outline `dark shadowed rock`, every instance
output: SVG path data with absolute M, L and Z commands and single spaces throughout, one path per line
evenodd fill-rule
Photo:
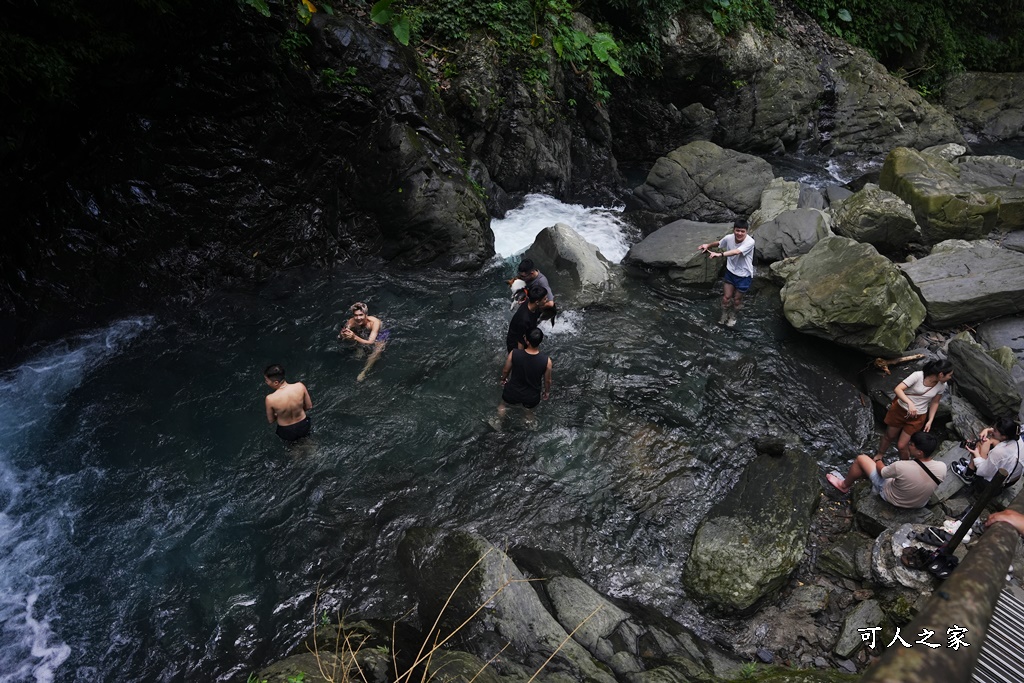
M 979 345 L 954 338 L 949 344 L 949 357 L 956 367 L 956 383 L 961 395 L 967 399 L 985 415 L 992 419 L 1005 416 L 1017 416 L 1021 406 L 1022 397 L 1010 373 L 981 349 Z
M 938 245 L 929 256 L 899 266 L 923 301 L 927 311 L 927 320 L 933 326 L 946 327 L 993 318 L 1012 315 L 1024 311 L 1024 254 L 1001 248 L 997 244 L 987 241 L 961 242 L 952 241 Z
M 488 607 L 458 632 L 453 641 L 469 652 L 486 660 L 494 656 L 506 642 L 511 646 L 502 655 L 523 667 L 537 669 L 552 652 L 562 647 L 544 670 L 549 674 L 564 673 L 575 680 L 599 683 L 614 683 L 614 677 L 599 666 L 585 649 L 571 639 L 566 641 L 567 633 L 550 614 L 524 576 L 509 557 L 478 535 L 462 531 L 445 531 L 437 529 L 410 528 L 399 545 L 399 562 L 418 595 L 421 623 L 433 624 L 440 615 L 439 627 L 444 636 L 453 632 L 480 607 L 486 603 Z M 502 673 L 501 664 L 495 664 L 498 673 Z M 463 585 L 453 593 L 461 580 Z
M 1024 73 L 999 73 L 963 72 L 951 76 L 942 87 L 942 100 L 944 105 L 956 119 L 969 129 L 974 135 L 992 139 L 1010 139 L 1024 136 Z

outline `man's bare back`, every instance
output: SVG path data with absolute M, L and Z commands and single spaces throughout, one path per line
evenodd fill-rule
M 277 434 L 285 440 L 294 441 L 309 434 L 310 424 L 306 411 L 312 408 L 311 398 L 304 384 L 300 382 L 289 383 L 284 378 L 284 370 L 280 366 L 272 365 L 265 372 L 265 383 L 275 391 L 265 398 L 266 415 L 268 423 L 277 422 Z

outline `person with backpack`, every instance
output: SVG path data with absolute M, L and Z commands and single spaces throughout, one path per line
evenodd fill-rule
M 869 479 L 875 491 L 885 501 L 897 507 L 911 509 L 924 507 L 946 475 L 947 469 L 945 463 L 931 459 L 940 442 L 938 437 L 928 432 L 921 431 L 913 434 L 908 443 L 911 460 L 898 460 L 886 466 L 883 457 L 877 456 L 873 459 L 865 454 L 858 455 L 845 478 L 836 473 L 827 474 L 827 481 L 841 493 L 848 493 L 853 483 L 859 479 Z

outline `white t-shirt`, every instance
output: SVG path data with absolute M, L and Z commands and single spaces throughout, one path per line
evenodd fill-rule
M 748 234 L 742 243 L 737 243 L 733 234 L 729 233 L 719 241 L 719 247 L 724 251 L 729 251 L 740 248 L 741 254 L 727 257 L 727 269 L 738 277 L 753 277 L 754 273 L 753 263 L 754 251 L 754 239 Z
M 977 466 L 977 475 L 987 480 L 991 480 L 1001 467 L 1009 473 L 1007 481 L 1012 482 L 1019 477 L 1024 466 L 1024 442 L 1019 438 L 1017 439 L 1004 441 L 991 448 L 988 454 L 988 458 Z M 1018 448 L 1020 448 L 1021 460 L 1018 464 Z
M 924 382 L 924 371 L 917 371 L 908 376 L 903 382 L 906 386 L 904 393 L 910 399 L 919 415 L 926 415 L 930 402 L 934 396 L 944 393 L 946 386 L 945 382 L 937 382 L 934 387 L 928 387 Z M 910 408 L 901 400 L 897 399 L 904 410 Z

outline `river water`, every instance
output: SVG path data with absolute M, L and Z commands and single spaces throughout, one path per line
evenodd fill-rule
M 830 387 L 841 387 L 863 360 L 794 333 L 782 318 L 777 296 L 769 287 L 754 294 L 737 329 L 714 326 L 720 290 L 674 290 L 628 279 L 623 286 L 629 306 L 563 312 L 543 344 L 554 359 L 554 390 L 532 426 L 513 410 L 500 433 L 487 426 L 500 398 L 499 376 L 509 309 L 505 279 L 539 227 L 569 221 L 618 261 L 633 239 L 614 210 L 594 211 L 531 196 L 522 210 L 495 224 L 501 256 L 477 274 L 292 270 L 255 292 L 221 292 L 192 309 L 160 309 L 34 350 L 0 377 L 4 421 L 0 434 L 0 681 L 233 681 L 289 651 L 311 625 L 318 584 L 327 608 L 386 619 L 405 613 L 414 602 L 394 563 L 396 544 L 410 525 L 434 525 L 478 531 L 498 545 L 527 544 L 565 552 L 596 588 L 693 620 L 679 579 L 695 526 L 754 454 L 751 438 L 767 433 L 796 435 L 826 467 L 844 462 L 870 439 L 870 413 L 830 406 Z M 312 393 L 314 435 L 301 445 L 286 447 L 264 422 L 262 367 L 279 362 Z M 353 381 L 364 360 L 335 340 L 344 310 L 355 300 L 365 300 L 393 332 L 386 352 L 363 384 Z

